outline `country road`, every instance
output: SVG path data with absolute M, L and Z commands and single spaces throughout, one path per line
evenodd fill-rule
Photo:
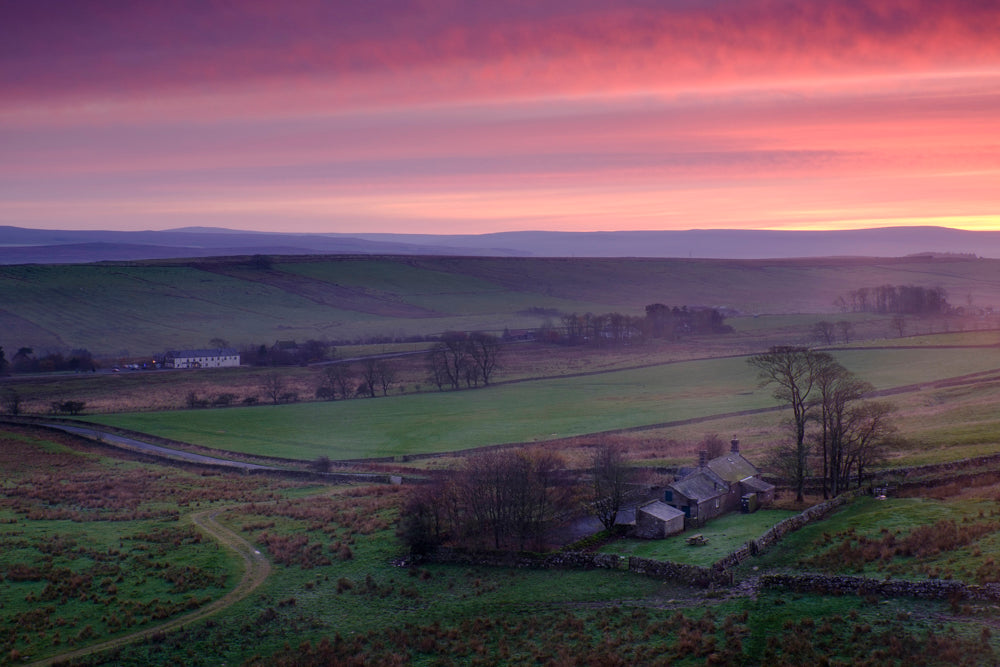
M 164 447 L 135 439 L 110 433 L 95 427 L 82 427 L 56 423 L 45 423 L 43 426 L 86 437 L 125 448 L 137 450 L 167 458 L 181 459 L 190 462 L 237 468 L 247 470 L 277 470 L 274 467 L 213 457 L 171 448 Z
M 218 523 L 214 517 L 236 506 L 204 510 L 189 515 L 192 521 L 199 529 L 222 545 L 238 554 L 244 562 L 245 570 L 238 585 L 227 594 L 204 607 L 156 626 L 32 663 L 32 666 L 40 666 L 73 660 L 89 655 L 117 648 L 158 633 L 172 631 L 215 614 L 245 598 L 265 581 L 271 572 L 271 562 L 241 536 Z

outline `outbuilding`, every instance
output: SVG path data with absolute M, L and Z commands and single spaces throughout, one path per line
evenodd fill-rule
M 658 500 L 655 500 L 637 508 L 635 518 L 635 527 L 633 533 L 636 537 L 651 539 L 661 539 L 684 531 L 685 513 Z

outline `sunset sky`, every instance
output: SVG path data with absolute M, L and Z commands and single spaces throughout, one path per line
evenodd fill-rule
M 824 229 L 917 225 L 1000 230 L 1000 2 L 949 0 L 701 0 L 560 1 L 226 0 L 0 0 L 0 225 L 60 229 L 161 229 L 189 226 L 308 232 L 480 233 L 513 230 L 580 230 L 729 228 Z

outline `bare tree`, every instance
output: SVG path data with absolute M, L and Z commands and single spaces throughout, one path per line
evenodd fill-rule
M 276 372 L 271 372 L 266 374 L 261 378 L 260 387 L 265 396 L 269 397 L 274 405 L 278 404 L 285 389 L 285 384 L 284 380 L 280 374 Z
M 903 337 L 906 329 L 906 319 L 904 315 L 900 313 L 896 313 L 891 319 L 891 328 L 897 333 L 897 337 Z
M 727 452 L 728 443 L 724 440 L 716 433 L 710 433 L 703 437 L 698 450 L 707 452 L 709 460 L 719 457 Z
M 469 381 L 467 373 L 469 366 L 474 364 L 469 354 L 468 336 L 461 332 L 446 332 L 428 353 L 427 360 L 432 382 L 442 389 L 446 384 L 455 390 L 460 387 L 463 380 Z
M 835 339 L 835 327 L 833 323 L 824 320 L 816 323 L 812 329 L 813 334 L 817 339 L 826 344 L 829 345 L 833 343 Z
M 389 389 L 397 380 L 398 375 L 396 366 L 386 359 L 379 359 L 376 365 L 376 374 L 379 386 L 381 388 L 383 396 L 387 396 Z
M 776 346 L 765 353 L 752 356 L 747 362 L 758 370 L 758 378 L 761 386 L 772 386 L 775 399 L 787 404 L 792 410 L 791 426 L 793 437 L 791 476 L 796 488 L 797 501 L 803 500 L 804 481 L 807 473 L 809 448 L 806 438 L 807 425 L 813 411 L 817 378 L 819 370 L 833 362 L 831 355 L 800 347 Z
M 361 372 L 365 390 L 369 397 L 374 398 L 376 395 L 376 388 L 379 383 L 379 360 L 373 357 L 369 357 L 362 360 L 361 365 Z
M 470 335 L 468 339 L 467 352 L 470 359 L 477 371 L 478 377 L 482 379 L 484 385 L 488 385 L 495 371 L 499 368 L 501 347 L 500 341 L 496 336 L 486 333 L 478 332 Z
M 816 434 L 816 440 L 822 457 L 824 497 L 837 496 L 844 488 L 844 467 L 855 426 L 857 406 L 865 394 L 873 390 L 872 385 L 859 379 L 838 363 L 832 361 L 820 368 L 816 375 L 816 385 L 818 396 L 818 415 L 819 429 Z
M 881 458 L 883 444 L 897 431 L 892 419 L 895 407 L 887 402 L 870 401 L 861 403 L 853 407 L 849 415 L 843 438 L 844 448 L 843 466 L 840 472 L 840 477 L 846 490 L 849 481 L 852 467 L 857 470 L 857 486 L 861 487 L 865 469 Z
M 593 497 L 592 501 L 595 514 L 606 530 L 612 530 L 625 498 L 630 477 L 630 470 L 625 462 L 623 449 L 620 445 L 612 443 L 601 443 L 595 448 L 593 458 Z
M 836 324 L 844 343 L 849 343 L 854 333 L 854 328 L 852 323 L 846 320 L 839 320 Z

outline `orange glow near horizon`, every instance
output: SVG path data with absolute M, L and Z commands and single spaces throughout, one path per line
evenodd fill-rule
M 882 0 L 878 2 L 751 0 L 717 3 L 546 2 L 520 7 L 379 1 L 352 8 L 336 3 L 282 5 L 264 0 L 246 0 L 237 18 L 212 1 L 194 24 L 170 2 L 158 1 L 64 16 L 40 2 L 16 6 L 0 31 L 10 54 L 0 65 L 0 224 L 57 229 L 160 229 L 185 226 L 216 226 L 251 230 L 315 232 L 485 233 L 510 230 L 737 229 L 823 230 L 931 224 L 971 230 L 1000 230 L 1000 16 L 988 3 Z

